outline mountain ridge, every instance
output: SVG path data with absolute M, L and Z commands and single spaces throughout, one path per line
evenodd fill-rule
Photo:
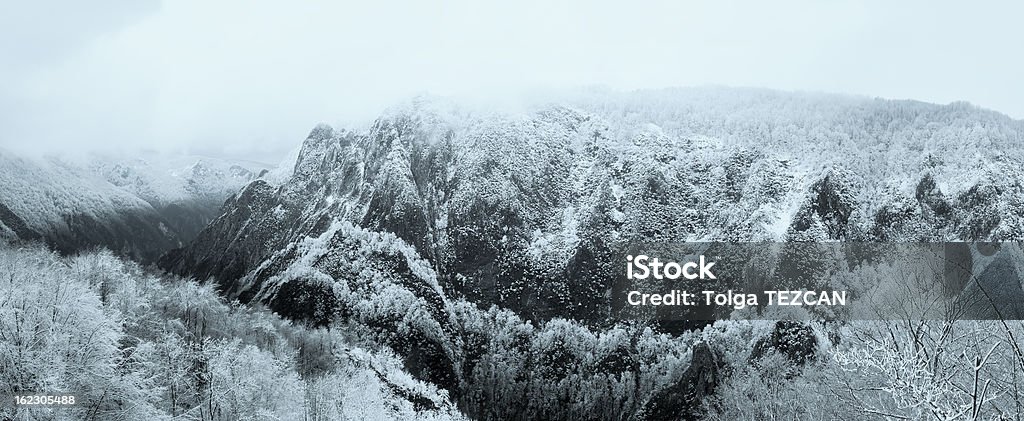
M 159 155 L 149 156 L 50 156 L 32 159 L 0 152 L 0 203 L 5 211 L 0 214 L 0 235 L 14 241 L 43 241 L 52 248 L 66 254 L 96 247 L 104 247 L 144 262 L 151 262 L 168 250 L 188 242 L 219 212 L 224 199 L 245 183 L 256 177 L 255 173 L 244 167 L 223 161 L 206 158 Z
M 227 298 L 262 303 L 285 317 L 317 325 L 354 324 L 402 357 L 410 373 L 449 390 L 466 410 L 471 391 L 490 383 L 477 378 L 476 355 L 489 355 L 465 328 L 481 312 L 508 311 L 527 324 L 549 327 L 567 319 L 600 332 L 609 327 L 610 291 L 620 271 L 619 251 L 631 244 L 697 241 L 1013 241 L 1022 237 L 1021 175 L 1020 126 L 992 125 L 993 114 L 960 105 L 949 107 L 855 99 L 826 113 L 816 107 L 819 101 L 776 95 L 762 103 L 756 97 L 698 112 L 687 101 L 665 96 L 644 101 L 635 97 L 573 100 L 517 114 L 471 113 L 421 99 L 388 112 L 364 130 L 346 130 L 318 124 L 303 143 L 290 178 L 276 185 L 257 179 L 225 202 L 224 213 L 209 224 L 190 245 L 168 252 L 158 264 L 172 273 L 215 281 Z M 788 108 L 786 116 L 749 118 L 750 106 L 758 112 Z M 851 126 L 850 107 L 866 118 L 863 124 Z M 964 138 L 981 146 L 966 149 Z

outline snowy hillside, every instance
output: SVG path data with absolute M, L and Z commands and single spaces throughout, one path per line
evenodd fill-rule
M 156 207 L 193 200 L 210 198 L 222 200 L 227 196 L 234 193 L 239 187 L 255 178 L 259 172 L 270 168 L 267 164 L 245 161 L 233 161 L 199 156 L 153 153 L 118 156 L 96 154 L 76 161 L 64 160 L 69 165 L 73 165 L 101 176 L 110 183 L 129 191 Z
M 0 310 L 0 368 L 0 392 L 8 394 L 34 390 L 73 392 L 79 404 L 69 408 L 0 406 L 0 418 L 24 420 L 66 419 L 141 420 L 199 419 L 235 420 L 366 419 L 465 420 L 437 388 L 409 377 L 395 356 L 372 349 L 337 332 L 296 326 L 265 311 L 228 304 L 212 288 L 185 279 L 156 277 L 134 262 L 122 260 L 107 251 L 83 253 L 64 258 L 42 248 L 0 248 L 0 292 L 5 298 Z
M 224 199 L 257 175 L 253 172 L 263 169 L 250 164 L 251 169 L 221 160 L 181 156 L 160 156 L 117 158 L 107 156 L 26 158 L 0 151 L 0 235 L 9 239 L 32 240 L 43 239 L 54 248 L 66 252 L 101 246 L 145 260 L 154 259 L 166 250 L 180 245 L 194 237 L 218 212 Z

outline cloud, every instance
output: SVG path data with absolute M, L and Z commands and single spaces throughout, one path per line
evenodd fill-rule
M 1024 89 L 1016 76 L 1024 72 L 1024 59 L 1013 53 L 1024 32 L 1013 20 L 1024 11 L 1015 1 L 978 3 L 857 1 L 699 2 L 642 2 L 638 4 L 598 1 L 481 3 L 476 1 L 428 2 L 400 1 L 362 2 L 199 1 L 179 0 L 156 6 L 129 1 L 103 8 L 81 5 L 16 5 L 27 9 L 8 15 L 0 38 L 22 40 L 1 44 L 9 65 L 0 74 L 7 82 L 0 90 L 0 146 L 36 150 L 131 147 L 199 150 L 211 153 L 274 157 L 292 148 L 315 122 L 350 123 L 369 119 L 390 105 L 422 92 L 482 99 L 509 98 L 530 90 L 598 84 L 625 89 L 716 84 L 849 93 L 940 102 L 964 100 L 1024 118 Z
M 4 77 L 10 77 L 19 72 L 35 70 L 40 66 L 53 63 L 63 58 L 69 53 L 89 43 L 98 36 L 119 28 L 157 10 L 159 5 L 158 1 L 106 0 L 87 2 L 62 2 L 42 0 L 7 6 L 0 16 L 0 25 L 4 35 L 0 40 L 0 53 L 4 58 L 4 64 L 0 69 Z

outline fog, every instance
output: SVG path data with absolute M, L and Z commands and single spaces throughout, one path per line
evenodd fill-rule
M 711 84 L 844 93 L 942 103 L 963 100 L 1019 118 L 1024 117 L 1024 59 L 1019 52 L 1024 30 L 1018 21 L 1024 10 L 1021 2 L 843 1 L 701 2 L 645 2 L 638 4 L 596 1 L 524 2 L 361 2 L 183 1 L 13 2 L 5 6 L 0 24 L 0 148 L 28 152 L 143 149 L 180 151 L 274 162 L 297 144 L 315 123 L 356 124 L 372 118 L 386 107 L 421 93 L 485 101 L 515 101 L 531 92 L 596 84 L 622 90 Z

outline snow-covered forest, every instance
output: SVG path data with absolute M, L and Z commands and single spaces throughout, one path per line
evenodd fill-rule
M 172 166 L 189 172 L 146 171 L 128 164 L 80 165 L 71 173 L 93 175 L 30 181 L 31 174 L 70 173 L 55 162 L 51 171 L 14 157 L 0 162 L 0 230 L 6 242 L 0 256 L 0 392 L 77 393 L 82 403 L 74 408 L 1 408 L 5 417 L 20 419 L 332 420 L 339 419 L 946 419 L 1019 418 L 1024 410 L 1024 322 L 1000 315 L 979 321 L 958 318 L 828 321 L 780 313 L 763 320 L 697 320 L 682 326 L 611 317 L 611 289 L 622 273 L 622 250 L 642 243 L 733 242 L 1002 242 L 1012 249 L 1024 233 L 1023 122 L 964 103 L 945 105 L 856 97 L 746 89 L 703 88 L 633 92 L 581 91 L 515 110 L 468 107 L 425 96 L 394 107 L 363 127 L 315 126 L 285 166 L 264 174 L 220 164 Z M 152 230 L 173 222 L 160 208 L 198 198 L 223 201 L 199 231 L 142 241 L 116 224 L 100 235 L 52 236 L 53 226 L 73 226 L 79 209 L 143 209 L 146 216 L 131 223 Z M 840 271 L 820 273 L 868 297 L 886 299 L 885 287 L 912 288 L 911 279 L 885 262 L 853 260 Z M 1004 298 L 1023 294 L 1020 262 L 1011 259 L 998 266 Z
M 456 322 L 464 340 L 486 343 L 483 355 L 461 356 L 475 365 L 459 405 L 482 419 L 665 419 L 701 417 L 711 419 L 862 419 L 866 418 L 963 419 L 981 415 L 1012 418 L 1021 412 L 1021 380 L 1024 364 L 1019 348 L 1024 330 L 1019 322 L 931 321 L 858 322 L 838 327 L 820 323 L 723 321 L 683 335 L 658 334 L 649 327 L 626 324 L 598 331 L 558 318 L 537 326 L 497 307 L 484 312 L 467 303 L 459 303 Z M 2 408 L 4 418 L 34 420 L 65 419 L 109 420 L 370 419 L 464 419 L 446 391 L 408 375 L 400 358 L 357 321 L 319 329 L 284 320 L 264 309 L 226 301 L 208 284 L 155 274 L 106 252 L 91 252 L 65 258 L 40 248 L 20 247 L 0 250 L 0 297 L 0 359 L 3 393 L 25 390 L 75 393 L 82 404 L 73 408 Z M 414 315 L 404 323 L 418 323 Z
M 155 274 L 105 251 L 87 252 L 64 258 L 39 247 L 15 247 L 0 249 L 0 377 L 1 393 L 39 391 L 76 394 L 80 405 L 69 408 L 2 407 L 0 414 L 4 419 L 31 420 L 202 420 L 279 419 L 283 420 L 376 419 L 462 419 L 441 391 L 402 372 L 400 361 L 388 350 L 366 344 L 343 330 L 309 329 L 282 319 L 265 310 L 224 301 L 210 285 Z

